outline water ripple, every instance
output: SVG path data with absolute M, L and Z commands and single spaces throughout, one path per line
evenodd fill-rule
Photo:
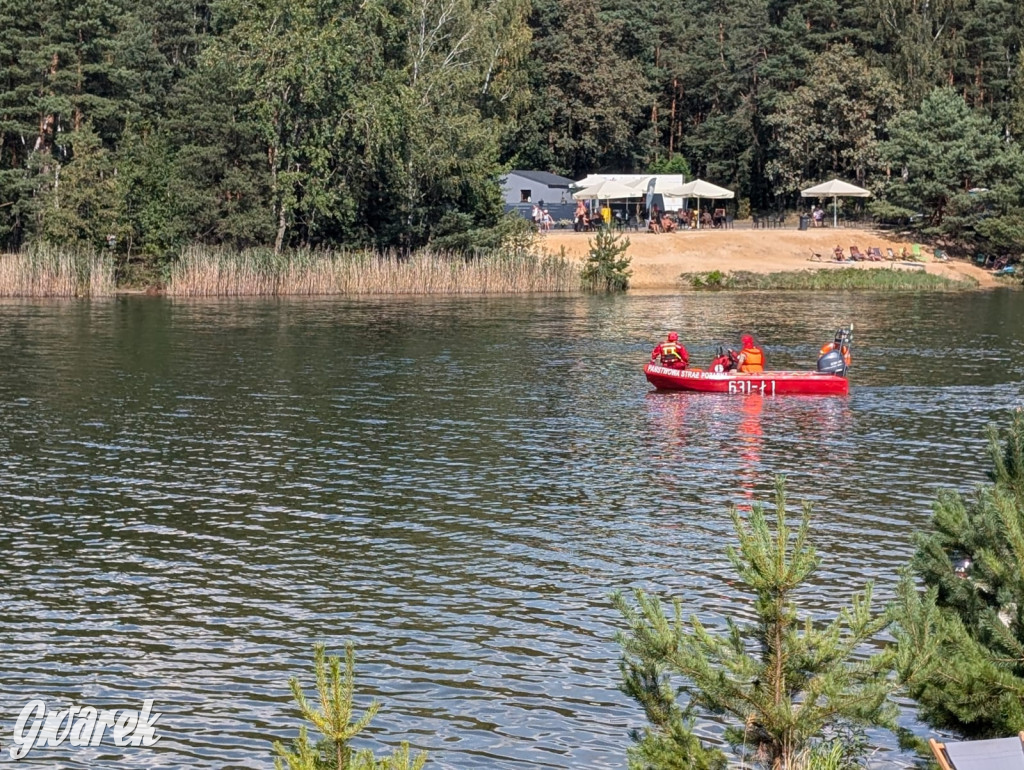
M 385 704 L 366 742 L 379 748 L 407 738 L 440 768 L 621 767 L 639 710 L 619 692 L 612 589 L 635 587 L 675 596 L 713 627 L 752 617 L 749 599 L 736 584 L 723 548 L 732 538 L 728 507 L 770 499 L 774 473 L 787 474 L 792 501 L 811 501 L 822 567 L 805 599 L 821 618 L 835 613 L 853 587 L 874 579 L 880 599 L 888 598 L 940 487 L 968 488 L 985 480 L 985 425 L 1023 401 L 1024 319 L 1016 298 L 1000 293 L 944 297 L 734 294 L 572 298 L 244 302 L 116 301 L 0 303 L 0 454 L 0 543 L 6 556 L 0 588 L 0 707 L 5 731 L 29 697 L 113 708 L 155 699 L 162 739 L 154 749 L 50 748 L 36 759 L 75 769 L 117 764 L 158 768 L 269 767 L 271 739 L 290 739 L 298 722 L 286 685 L 291 675 L 309 682 L 312 641 L 358 642 L 359 701 Z M 761 336 L 773 367 L 807 367 L 837 324 L 856 321 L 853 385 L 849 398 L 741 399 L 651 392 L 638 371 L 656 336 L 676 327 L 698 364 L 746 328 Z M 705 723 L 700 734 L 720 741 L 720 725 Z M 899 754 L 881 735 L 882 758 Z

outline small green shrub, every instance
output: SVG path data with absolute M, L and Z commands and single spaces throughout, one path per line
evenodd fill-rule
M 685 283 L 687 280 L 694 289 L 703 290 L 717 290 L 731 287 L 732 281 L 730 275 L 717 270 L 704 273 L 686 273 L 682 274 L 681 278 Z
M 584 288 L 594 291 L 604 291 L 609 292 L 626 291 L 632 271 L 628 269 L 631 261 L 625 254 L 630 244 L 629 238 L 623 239 L 609 229 L 602 229 L 596 232 L 595 238 L 589 241 L 590 253 L 582 271 L 582 280 Z
M 350 743 L 371 721 L 379 709 L 379 703 L 373 702 L 361 717 L 355 718 L 353 711 L 354 677 L 354 649 L 351 643 L 346 645 L 344 668 L 339 657 L 326 655 L 325 646 L 319 642 L 314 648 L 317 699 L 313 701 L 308 700 L 298 679 L 293 677 L 289 683 L 294 698 L 305 721 L 309 722 L 323 737 L 315 744 L 310 742 L 308 730 L 305 725 L 300 727 L 299 734 L 289 747 L 278 741 L 274 745 L 276 770 L 421 770 L 428 759 L 424 752 L 411 757 L 408 744 L 403 742 L 391 757 L 377 758 L 370 749 L 356 749 Z

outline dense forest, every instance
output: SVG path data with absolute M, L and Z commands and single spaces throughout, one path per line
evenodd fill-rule
M 741 211 L 795 207 L 800 187 L 838 175 L 872 189 L 871 214 L 945 238 L 1008 254 L 1024 249 L 1024 5 L 1017 0 L 651 0 L 360 0 L 149 0 L 8 0 L 0 10 L 0 248 L 13 251 L 33 242 L 85 244 L 160 267 L 191 243 L 283 249 L 329 247 L 415 248 L 430 243 L 450 248 L 491 243 L 502 235 L 499 178 L 506 168 L 540 168 L 576 178 L 599 171 L 684 170 L 737 190 Z

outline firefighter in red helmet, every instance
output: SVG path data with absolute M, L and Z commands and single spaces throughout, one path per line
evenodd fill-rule
M 678 342 L 678 334 L 674 331 L 668 333 L 666 340 L 658 344 L 651 353 L 651 362 L 657 362 L 664 366 L 676 369 L 686 369 L 689 362 L 688 353 L 685 347 Z

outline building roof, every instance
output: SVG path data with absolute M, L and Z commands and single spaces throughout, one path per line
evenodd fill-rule
M 547 186 L 553 188 L 567 188 L 575 182 L 571 179 L 548 172 L 528 170 L 511 170 L 508 175 L 516 175 Z

